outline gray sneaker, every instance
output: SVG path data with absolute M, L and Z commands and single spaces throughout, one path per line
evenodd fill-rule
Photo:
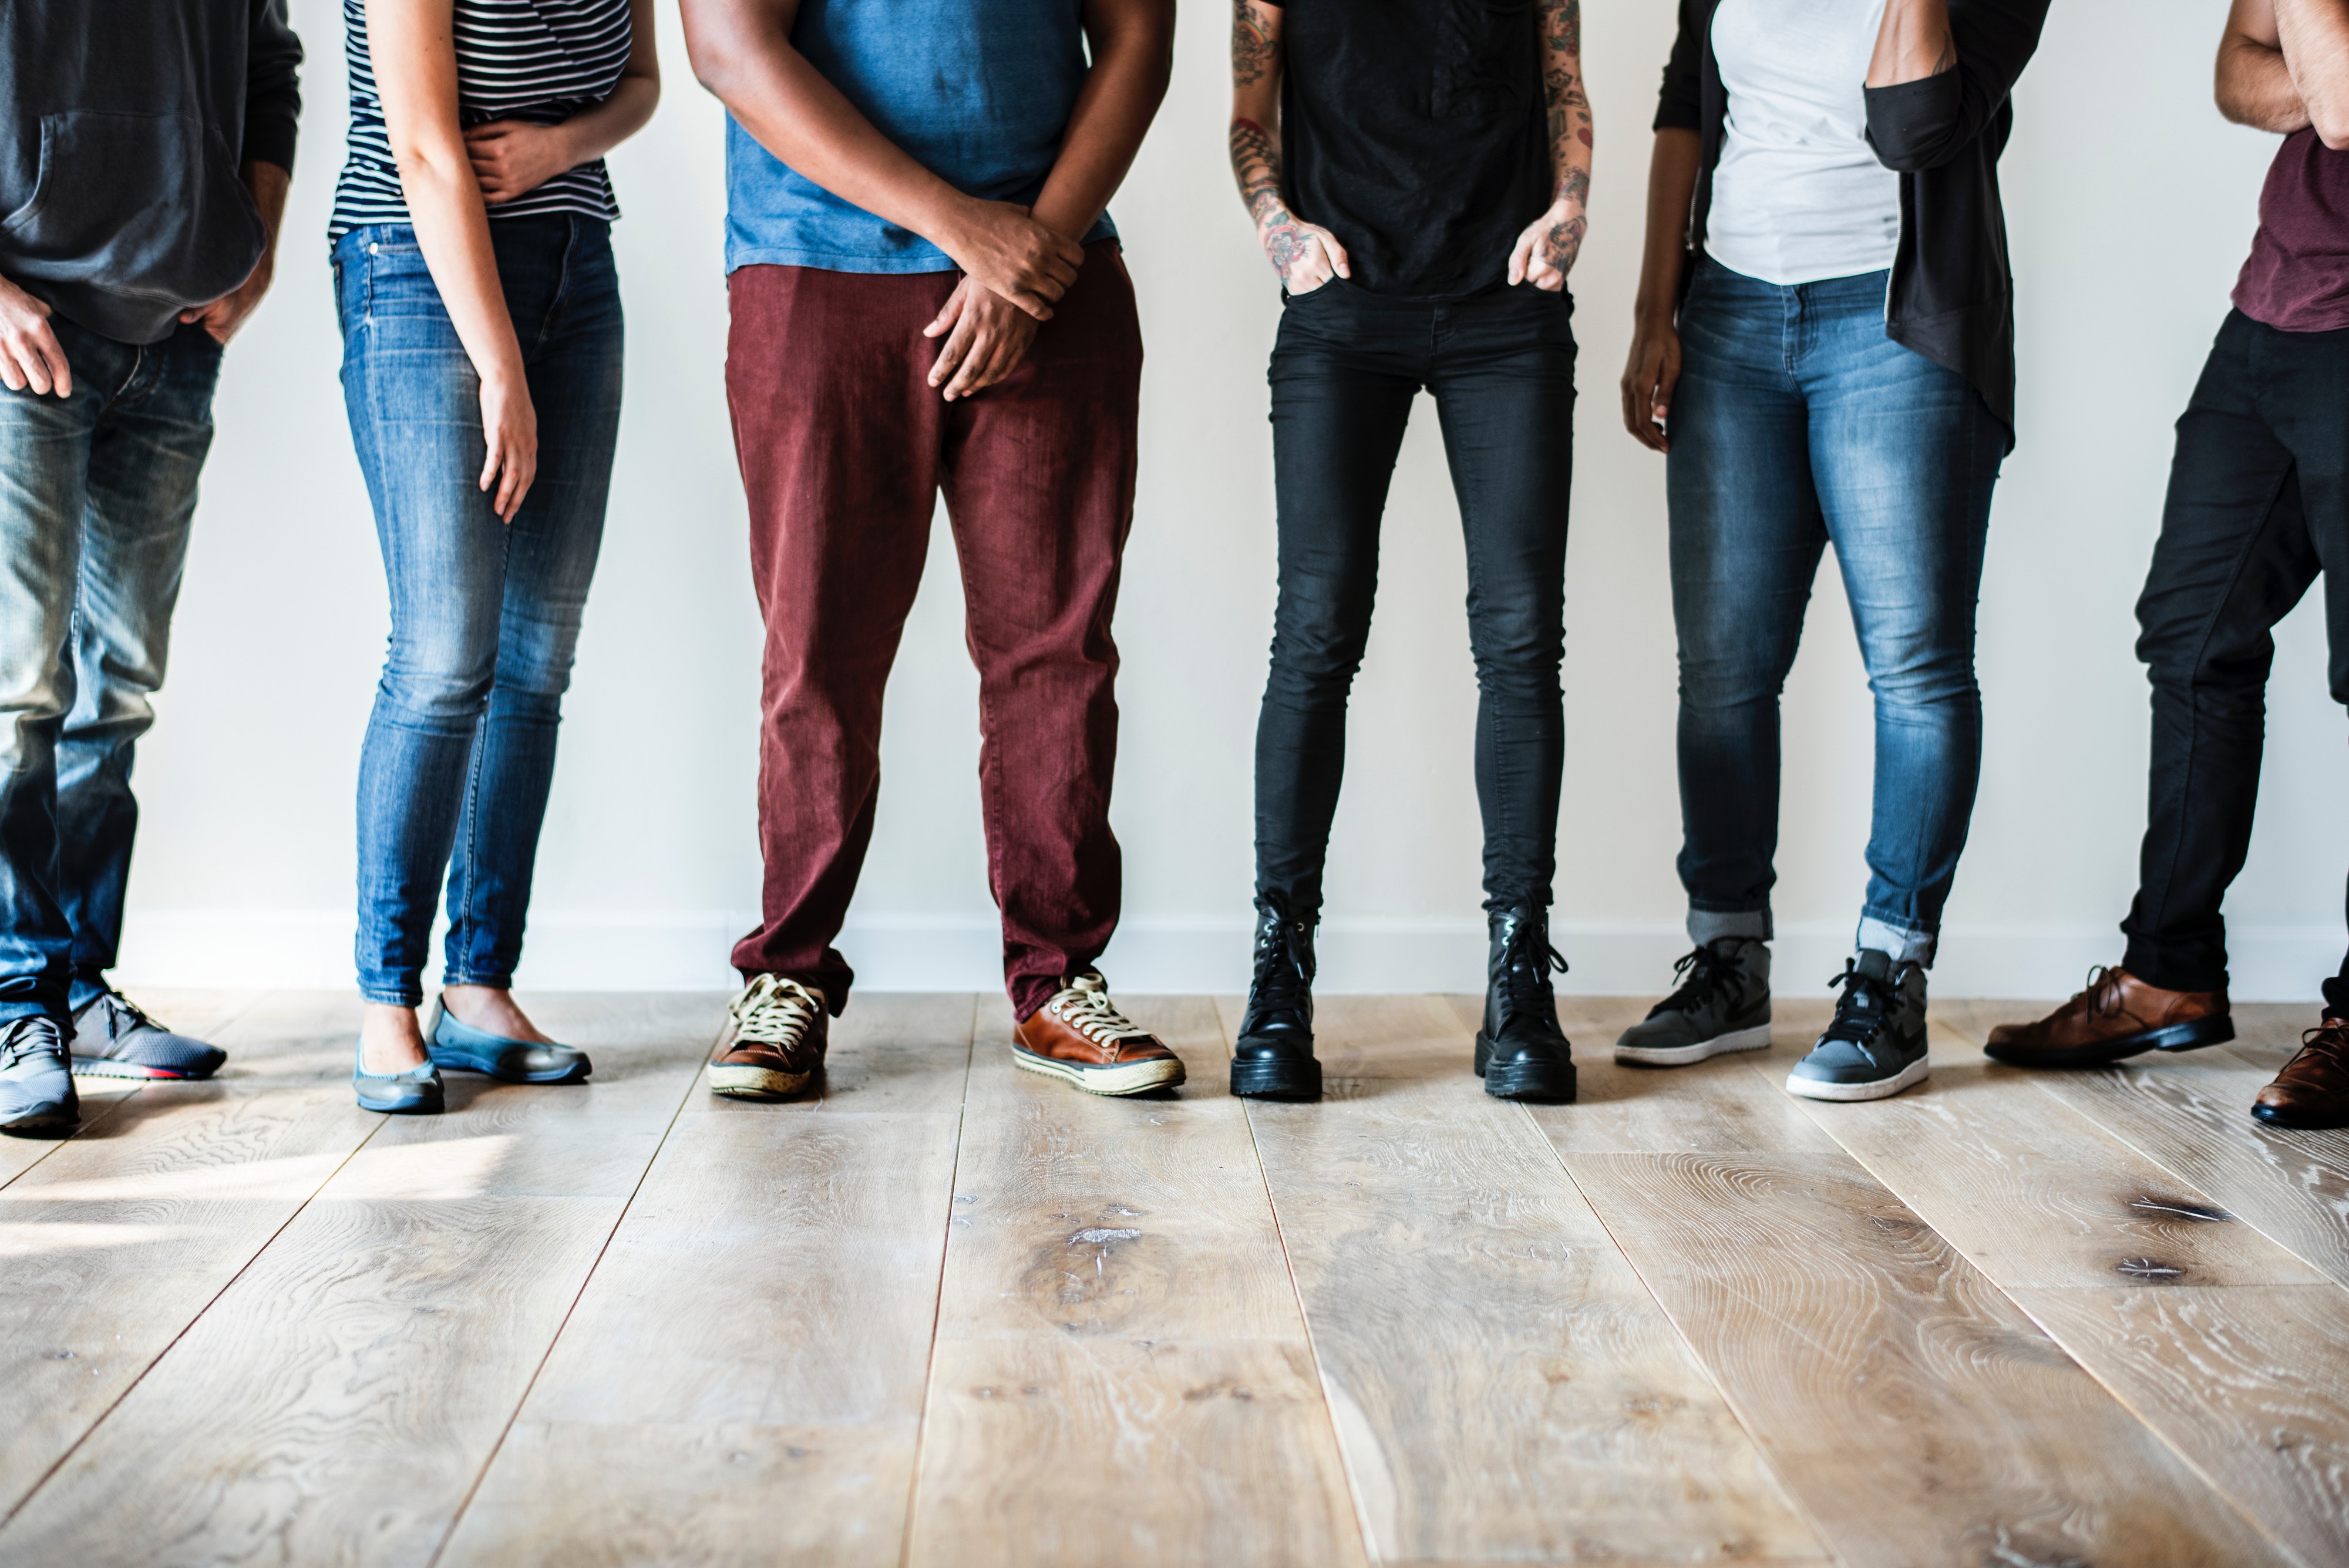
M 46 1016 L 36 1015 L 11 1021 L 0 1029 L 0 1132 L 24 1136 L 55 1136 L 68 1132 L 79 1123 L 78 1104 L 62 1034 L 57 1022 Z
M 1688 1065 L 1722 1054 L 1768 1048 L 1771 1035 L 1770 951 L 1764 940 L 1730 935 L 1702 945 L 1678 961 L 1673 971 L 1680 986 L 1619 1037 L 1614 1053 L 1619 1063 L 1653 1066 Z
M 1843 988 L 1835 1018 L 1816 1046 L 1792 1071 L 1785 1085 L 1790 1094 L 1820 1100 L 1857 1101 L 1889 1097 L 1929 1076 L 1926 1024 L 1926 982 L 1923 968 L 1915 962 L 1894 965 L 1886 953 L 1865 948 L 1831 983 Z
M 203 1079 L 212 1075 L 225 1061 L 225 1052 L 209 1044 L 169 1030 L 119 993 L 109 990 L 74 1014 L 73 1070 L 88 1075 L 149 1080 Z

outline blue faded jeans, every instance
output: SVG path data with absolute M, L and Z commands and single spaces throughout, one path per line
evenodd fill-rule
M 1742 275 L 1702 258 L 1680 320 L 1684 365 L 1671 410 L 1668 472 L 1671 567 L 1680 666 L 1678 751 L 1684 835 L 1678 867 L 1690 901 L 1692 939 L 1770 935 L 1781 774 L 1779 704 L 1824 547 L 1833 545 L 1875 701 L 1873 815 L 1857 945 L 1929 965 L 1969 825 L 1979 777 L 1982 722 L 1972 654 L 1989 510 L 2008 431 L 1961 376 L 1890 340 L 1885 327 L 1886 273 L 1783 287 Z
M 74 374 L 70 398 L 0 389 L 0 1023 L 43 1012 L 60 1020 L 99 992 L 117 952 L 138 809 L 129 784 L 135 742 L 154 722 L 150 696 L 160 686 L 202 465 L 212 438 L 212 400 L 222 355 L 202 327 L 183 325 L 155 345 L 129 345 L 51 317 Z
M 512 524 L 502 523 L 476 483 L 486 461 L 476 376 L 408 225 L 367 226 L 344 235 L 334 250 L 347 410 L 367 483 L 389 585 L 391 637 L 364 744 L 357 804 L 358 918 L 355 956 L 362 994 L 372 1002 L 418 1006 L 434 909 L 445 872 L 450 924 L 442 971 L 446 982 L 507 987 L 520 958 L 535 854 L 552 781 L 557 726 L 603 530 L 622 396 L 623 321 L 607 224 L 585 218 L 529 217 L 490 223 L 508 308 L 520 339 L 539 431 L 537 476 Z

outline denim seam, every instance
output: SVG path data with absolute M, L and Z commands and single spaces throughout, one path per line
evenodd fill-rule
M 481 779 L 491 742 L 489 731 L 496 697 L 497 671 L 493 656 L 491 686 L 476 724 L 474 742 L 469 768 L 463 813 L 466 833 L 464 846 L 464 898 L 460 915 L 453 918 L 450 942 L 460 953 L 471 954 L 471 940 L 478 923 L 473 913 L 479 888 L 476 868 L 479 854 Z M 512 524 L 503 524 L 501 531 L 500 600 L 502 607 L 505 585 L 511 571 Z M 474 983 L 478 981 L 461 981 L 457 983 Z

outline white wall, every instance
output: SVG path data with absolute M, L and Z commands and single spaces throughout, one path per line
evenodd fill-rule
M 1989 740 L 1984 787 L 1935 981 L 1943 994 L 2063 994 L 2088 963 L 2116 960 L 2142 820 L 2147 711 L 2131 608 L 2158 522 L 2170 437 L 2250 236 L 2271 138 L 2224 125 L 2209 102 L 2209 66 L 2224 0 L 2059 5 L 2018 99 L 2018 134 L 2003 165 L 2020 297 L 2022 445 L 2007 466 L 1995 510 L 1981 639 Z M 161 722 L 140 758 L 145 814 L 122 975 L 132 983 L 347 983 L 354 770 L 385 633 L 384 593 L 367 503 L 344 423 L 323 233 L 345 116 L 337 5 L 294 0 L 309 53 L 307 130 L 277 291 L 232 353 Z M 672 7 L 663 7 L 667 98 L 654 127 L 612 161 L 626 217 L 616 233 L 632 326 L 628 398 L 608 538 L 571 700 L 523 983 L 574 986 L 725 984 L 729 940 L 752 921 L 759 885 L 752 815 L 759 628 L 745 571 L 744 516 L 723 409 L 720 111 L 688 78 Z M 1175 87 L 1116 204 L 1149 340 L 1141 498 L 1119 624 L 1125 723 L 1115 818 L 1127 852 L 1126 924 L 1104 967 L 1123 989 L 1232 989 L 1243 985 L 1250 867 L 1249 758 L 1274 590 L 1264 364 L 1278 306 L 1223 165 L 1225 14 L 1197 0 L 1184 10 Z M 1682 944 L 1661 462 L 1620 431 L 1614 384 L 1626 347 L 1653 88 L 1670 40 L 1671 5 L 1593 0 L 1586 36 L 1600 144 L 1591 238 L 1574 279 L 1585 358 L 1568 602 L 1569 773 L 1561 827 L 1560 936 L 1582 991 L 1653 992 Z M 1423 402 L 1393 489 L 1378 628 L 1358 691 L 1324 939 L 1325 983 L 1341 989 L 1476 988 L 1482 950 L 1462 553 L 1431 411 Z M 874 985 L 989 987 L 998 975 L 977 810 L 975 698 L 943 531 L 892 690 L 879 835 L 843 946 Z M 2230 903 L 2239 995 L 2308 997 L 2337 961 L 2349 827 L 2337 809 L 2342 719 L 2323 692 L 2322 628 L 2307 606 L 2282 628 L 2260 836 Z M 1839 964 L 1864 888 L 1870 708 L 1831 566 L 1789 694 L 1780 914 L 1782 990 L 1801 993 Z

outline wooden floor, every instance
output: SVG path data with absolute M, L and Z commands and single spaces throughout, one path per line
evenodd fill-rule
M 2245 1112 L 2311 1010 L 2245 1009 L 2237 1046 L 2077 1075 L 2029 1075 L 1986 1064 L 1974 1043 L 2014 1005 L 1951 1003 L 1937 1014 L 1930 1084 L 1889 1103 L 1797 1103 L 1778 1086 L 1826 1007 L 1783 1004 L 1775 1049 L 1673 1072 L 1617 1069 L 1605 1048 L 1642 1003 L 1569 999 L 1582 1103 L 1535 1110 L 1489 1100 L 1467 1070 L 1473 1000 L 1327 997 L 1319 1023 L 1331 1094 L 1319 1106 L 1244 1105 L 1224 1091 L 1229 1000 L 1125 999 L 1192 1062 L 1193 1083 L 1163 1100 L 1098 1101 L 1012 1069 L 999 997 L 863 995 L 835 1030 L 827 1093 L 787 1106 L 716 1101 L 697 1082 L 721 996 L 532 997 L 542 1023 L 594 1052 L 590 1086 L 528 1089 L 452 1079 L 450 1115 L 388 1120 L 355 1109 L 346 1080 L 357 1007 L 346 996 L 276 992 L 146 999 L 233 1053 L 218 1082 L 137 1089 L 85 1081 L 86 1127 L 69 1142 L 0 1142 L 0 1564 L 1111 1564 L 1826 1563 L 1999 1568 L 2349 1563 L 2349 1135 L 2264 1131 Z

